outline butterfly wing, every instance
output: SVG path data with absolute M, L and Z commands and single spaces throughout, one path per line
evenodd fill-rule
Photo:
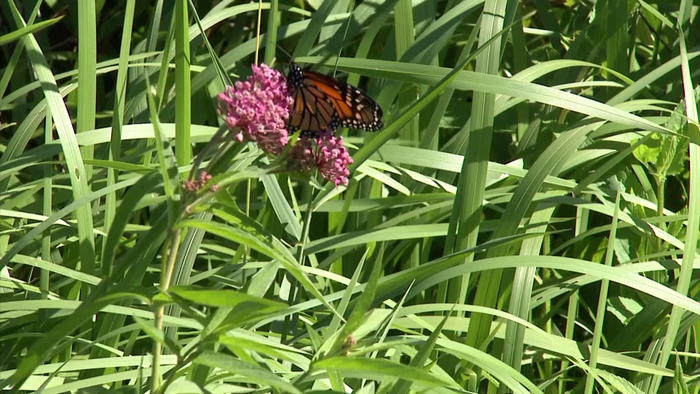
M 327 96 L 326 92 L 304 78 L 301 82 L 301 86 L 291 89 L 293 99 L 294 103 L 290 115 L 289 125 L 290 131 L 301 130 L 304 135 L 314 136 L 319 133 L 325 131 L 331 132 L 338 128 L 340 124 L 337 118 L 336 111 L 331 101 Z
M 302 130 L 302 135 L 309 136 L 314 136 L 321 132 L 333 132 L 339 127 L 344 127 L 374 131 L 382 128 L 382 111 L 378 104 L 365 93 L 353 86 L 321 74 L 302 69 L 292 62 L 288 76 L 288 85 L 294 101 L 290 115 L 289 127 L 290 131 Z

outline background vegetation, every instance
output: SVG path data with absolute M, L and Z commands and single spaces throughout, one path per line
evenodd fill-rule
M 0 387 L 12 391 L 97 393 L 102 391 L 195 393 L 310 392 L 651 393 L 698 392 L 700 340 L 700 279 L 695 272 L 700 214 L 700 159 L 697 105 L 697 8 L 690 0 L 531 0 L 430 0 L 110 1 L 11 0 L 0 2 L 0 123 Z M 340 188 L 284 169 L 251 144 L 220 143 L 216 96 L 229 81 L 246 78 L 253 63 L 264 62 L 282 70 L 291 58 L 364 88 L 384 109 L 385 128 L 377 134 L 343 130 L 354 160 L 350 185 Z M 186 201 L 179 184 L 201 165 L 213 173 L 218 192 L 207 189 Z

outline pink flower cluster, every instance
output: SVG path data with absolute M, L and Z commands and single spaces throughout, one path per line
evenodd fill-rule
M 286 129 L 286 124 L 293 99 L 288 93 L 286 79 L 277 71 L 264 64 L 259 67 L 255 65 L 252 66 L 253 74 L 245 81 L 237 81 L 234 86 L 227 86 L 225 91 L 218 96 L 220 113 L 225 115 L 227 126 L 232 130 L 237 129 L 236 140 L 240 142 L 247 140 L 256 142 L 263 151 L 274 154 L 279 154 L 288 142 L 288 133 Z
M 305 171 L 309 171 L 314 168 L 318 168 L 319 172 L 325 179 L 333 182 L 337 186 L 341 184 L 348 185 L 348 177 L 350 174 L 347 168 L 353 161 L 343 143 L 342 137 L 337 137 L 330 135 L 322 135 L 314 139 L 303 137 L 299 139 L 291 151 L 291 158 Z
M 199 190 L 210 180 L 211 180 L 212 176 L 205 171 L 202 171 L 199 175 L 199 179 L 191 180 L 187 180 L 183 183 L 182 188 L 187 191 L 193 193 Z M 210 191 L 216 192 L 218 189 L 218 185 L 215 184 L 210 187 Z
M 264 65 L 252 67 L 253 74 L 245 81 L 237 81 L 234 86 L 226 87 L 225 92 L 218 94 L 219 106 L 219 113 L 223 115 L 228 128 L 234 131 L 234 137 L 238 142 L 249 141 L 256 142 L 262 150 L 270 154 L 279 155 L 288 143 L 287 123 L 294 101 L 288 90 L 286 78 L 279 72 Z M 347 166 L 353 162 L 343 144 L 342 137 L 335 137 L 330 133 L 323 133 L 315 138 L 300 137 L 290 153 L 291 166 L 308 172 L 317 167 L 322 176 L 336 185 L 347 185 L 349 173 Z M 189 181 L 183 187 L 187 190 L 201 188 L 206 182 L 203 178 L 198 181 Z

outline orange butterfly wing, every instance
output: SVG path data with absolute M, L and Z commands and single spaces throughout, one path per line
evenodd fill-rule
M 288 85 L 294 101 L 291 110 L 289 124 L 290 131 L 301 130 L 302 135 L 315 136 L 321 132 L 333 132 L 339 127 L 345 127 L 375 131 L 382 128 L 381 116 L 382 111 L 378 104 L 365 93 L 355 87 L 324 75 L 307 70 L 303 70 L 292 62 L 288 76 Z

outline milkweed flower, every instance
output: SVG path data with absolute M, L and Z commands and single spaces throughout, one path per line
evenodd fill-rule
M 240 142 L 247 141 L 255 142 L 264 151 L 270 154 L 279 155 L 288 143 L 287 123 L 294 100 L 289 92 L 286 78 L 279 72 L 263 64 L 260 66 L 252 65 L 252 74 L 246 81 L 238 81 L 232 86 L 227 86 L 224 91 L 218 95 L 219 113 L 224 116 L 226 125 L 234 134 L 234 139 Z M 301 137 L 291 150 L 289 159 L 293 167 L 308 172 L 317 168 L 321 176 L 337 185 L 348 185 L 349 172 L 348 167 L 353 161 L 343 143 L 342 137 L 335 137 L 330 132 L 312 137 Z M 182 185 L 187 190 L 201 188 L 206 181 L 201 180 Z
M 182 188 L 186 191 L 194 193 L 201 189 L 212 177 L 212 175 L 207 173 L 206 171 L 202 171 L 199 175 L 199 179 L 187 180 L 182 184 Z M 210 187 L 211 192 L 216 192 L 218 189 L 218 185 L 215 184 Z
M 316 168 L 324 179 L 333 182 L 336 186 L 348 184 L 350 172 L 347 167 L 354 162 L 343 143 L 342 137 L 336 137 L 331 134 L 323 134 L 315 138 L 300 137 L 292 148 L 290 154 L 293 164 L 302 170 L 308 172 Z
M 264 64 L 260 66 L 252 65 L 253 74 L 245 81 L 237 81 L 234 86 L 227 86 L 224 91 L 218 95 L 219 107 L 219 113 L 225 116 L 225 121 L 229 129 L 238 131 L 234 136 L 237 141 L 241 142 L 246 140 L 256 142 L 263 151 L 274 154 L 279 154 L 288 142 L 288 133 L 286 126 L 293 99 L 288 93 L 286 79 L 280 72 Z

